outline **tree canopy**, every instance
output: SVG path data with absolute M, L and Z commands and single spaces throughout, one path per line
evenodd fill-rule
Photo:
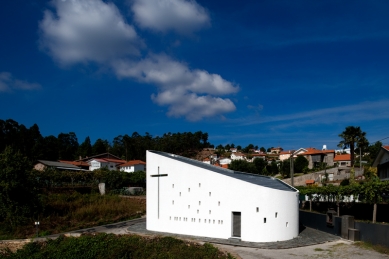
M 366 133 L 362 131 L 360 127 L 349 126 L 338 136 L 343 139 L 339 142 L 338 147 L 345 148 L 350 148 L 351 162 L 351 166 L 354 166 L 355 154 L 355 148 L 356 146 L 362 149 L 366 149 L 368 145 L 368 142 L 366 138 Z

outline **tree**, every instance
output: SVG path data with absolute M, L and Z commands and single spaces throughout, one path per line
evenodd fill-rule
M 109 150 L 109 144 L 107 140 L 103 140 L 99 138 L 99 140 L 98 138 L 94 144 L 93 143 L 92 149 L 93 155 L 99 155 L 97 154 L 107 153 Z
M 362 148 L 369 142 L 365 139 L 366 133 L 361 130 L 360 127 L 349 126 L 338 136 L 343 139 L 339 142 L 338 147 L 345 148 L 350 148 L 351 162 L 351 167 L 355 166 L 354 165 L 355 155 L 355 145 Z
M 268 164 L 266 160 L 261 158 L 255 158 L 253 162 L 253 163 L 256 168 L 256 173 L 259 174 L 262 172 L 262 171 L 266 166 Z
M 78 151 L 78 155 L 84 158 L 88 156 L 88 157 L 92 155 L 92 147 L 91 142 L 89 137 L 90 136 L 86 137 L 83 143 L 79 146 Z
M 239 145 L 236 147 L 238 151 L 242 150 L 242 147 Z
M 309 161 L 303 156 L 298 156 L 294 161 L 294 169 L 296 173 L 300 173 L 303 172 L 304 168 L 308 167 Z
M 36 189 L 35 179 L 32 177 L 31 170 L 32 166 L 27 157 L 23 156 L 19 151 L 15 152 L 11 147 L 6 147 L 3 153 L 0 154 L 0 220 L 8 222 L 9 226 L 13 228 L 24 223 L 28 218 L 32 218 L 34 213 L 38 213 L 39 201 Z
M 229 165 L 229 169 L 242 172 L 253 173 L 253 174 L 256 173 L 256 168 L 253 163 L 248 162 L 244 160 L 233 160 Z
M 263 147 L 262 148 L 261 146 L 260 151 L 264 153 L 266 152 L 266 149 Z
M 284 179 L 285 178 L 290 177 L 290 160 L 288 159 L 285 160 L 280 162 L 280 172 Z
M 78 150 L 79 145 L 78 142 L 76 135 L 73 131 L 68 133 L 60 133 L 57 138 L 58 140 L 58 145 L 59 151 L 58 149 L 59 155 L 59 159 L 64 160 L 73 160 L 75 157 Z
M 272 161 L 271 163 L 271 167 L 272 175 L 275 175 L 279 173 L 279 170 L 278 165 L 276 161 Z

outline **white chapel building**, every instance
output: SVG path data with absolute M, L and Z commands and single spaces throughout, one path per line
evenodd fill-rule
M 156 151 L 147 151 L 146 157 L 147 169 L 147 212 L 146 229 L 152 231 L 226 239 L 234 238 L 250 242 L 267 242 L 288 240 L 297 237 L 299 233 L 299 227 L 298 190 L 275 178 L 233 171 L 187 158 L 172 154 Z

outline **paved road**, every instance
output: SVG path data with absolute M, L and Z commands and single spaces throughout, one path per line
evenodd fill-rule
M 322 258 L 357 259 L 367 258 L 372 259 L 387 259 L 389 256 L 373 251 L 362 249 L 353 245 L 353 242 L 341 239 L 338 237 L 316 230 L 308 228 L 303 229 L 298 237 L 292 240 L 280 242 L 261 243 L 243 242 L 239 242 L 235 240 L 229 240 L 208 238 L 192 236 L 180 235 L 147 231 L 146 226 L 145 218 L 132 220 L 68 232 L 63 234 L 70 236 L 78 236 L 84 233 L 102 233 L 125 234 L 131 233 L 145 235 L 167 235 L 200 243 L 209 242 L 220 248 L 229 252 L 237 258 L 248 259 L 261 258 L 265 259 L 294 258 L 314 258 L 318 259 Z M 57 234 L 33 240 L 44 240 L 47 238 L 56 238 L 61 234 Z M 16 240 L 0 241 L 0 248 L 2 243 L 11 242 L 15 242 Z
M 284 249 L 263 249 L 244 247 L 237 247 L 225 245 L 216 245 L 217 247 L 230 253 L 238 258 L 247 259 L 280 259 L 284 258 L 291 259 L 297 259 L 301 258 L 308 259 L 332 258 L 341 259 L 388 259 L 389 256 L 373 251 L 364 249 L 354 246 L 351 241 L 343 240 L 338 240 L 327 243 L 303 247 Z

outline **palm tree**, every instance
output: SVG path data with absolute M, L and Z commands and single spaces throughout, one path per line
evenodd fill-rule
M 351 167 L 353 167 L 354 166 L 355 154 L 354 155 L 355 149 L 355 145 L 356 145 L 360 148 L 364 147 L 368 142 L 366 138 L 365 139 L 366 133 L 362 131 L 361 131 L 360 127 L 348 126 L 340 135 L 339 133 L 339 137 L 343 139 L 339 142 L 338 147 L 345 148 L 350 148 L 351 162 Z

